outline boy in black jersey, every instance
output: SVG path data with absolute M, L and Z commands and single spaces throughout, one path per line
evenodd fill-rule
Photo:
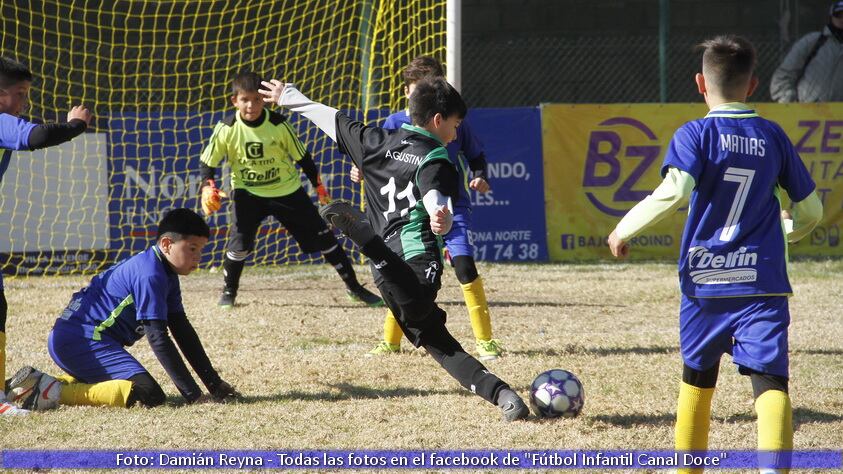
M 450 230 L 452 219 L 452 203 L 458 196 L 458 174 L 443 146 L 456 137 L 456 130 L 466 112 L 466 106 L 458 92 L 442 78 L 431 78 L 419 82 L 410 99 L 410 114 L 414 125 L 405 125 L 396 130 L 385 130 L 355 121 L 333 108 L 311 101 L 293 86 L 279 81 L 263 82 L 265 101 L 277 104 L 304 115 L 337 142 L 341 152 L 350 156 L 363 175 L 367 205 L 367 216 L 347 202 L 336 201 L 321 209 L 321 215 L 358 245 L 371 262 L 375 281 L 385 301 L 395 315 L 404 333 L 415 346 L 422 347 L 464 387 L 499 406 L 506 421 L 526 418 L 529 411 L 521 398 L 505 383 L 464 350 L 445 327 L 446 314 L 435 302 L 442 274 L 441 237 Z

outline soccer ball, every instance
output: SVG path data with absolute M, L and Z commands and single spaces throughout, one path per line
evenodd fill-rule
M 582 409 L 584 404 L 584 389 L 579 379 L 573 373 L 560 369 L 552 369 L 538 375 L 532 383 L 530 393 L 530 400 L 533 411 L 537 416 L 549 418 L 562 417 L 576 417 Z

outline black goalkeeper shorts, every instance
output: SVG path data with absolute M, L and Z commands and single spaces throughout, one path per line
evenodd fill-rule
M 233 216 L 231 222 L 227 250 L 235 252 L 253 251 L 257 231 L 264 219 L 271 216 L 280 222 L 294 238 L 304 254 L 326 250 L 338 244 L 336 238 L 319 215 L 317 208 L 302 187 L 289 195 L 269 198 L 257 196 L 243 189 L 233 190 Z

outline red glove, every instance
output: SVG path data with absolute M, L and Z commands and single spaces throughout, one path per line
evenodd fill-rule
M 318 197 L 318 200 L 321 205 L 325 205 L 331 202 L 331 198 L 320 178 L 318 181 L 318 184 L 316 188 L 316 192 Z
M 221 197 L 228 197 L 223 191 L 217 188 L 213 179 L 211 179 L 202 187 L 201 198 L 202 209 L 206 216 L 209 216 L 221 208 Z

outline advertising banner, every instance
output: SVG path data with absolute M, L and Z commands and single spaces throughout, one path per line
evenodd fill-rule
M 490 261 L 547 261 L 547 254 L 541 138 L 541 120 L 540 109 L 534 108 L 485 109 L 474 109 L 470 111 L 472 129 L 483 142 L 489 170 L 490 192 L 483 194 L 471 191 L 473 213 L 473 230 L 472 234 L 476 259 Z
M 659 171 L 668 145 L 676 129 L 687 121 L 703 117 L 707 112 L 706 104 L 645 104 L 579 105 L 551 104 L 542 107 L 546 208 L 550 259 L 557 261 L 589 260 L 611 258 L 605 240 L 622 216 L 661 182 Z M 840 245 L 840 227 L 843 223 L 843 113 L 843 104 L 758 104 L 757 111 L 764 117 L 779 123 L 793 142 L 815 181 L 825 209 L 824 218 L 812 235 L 790 248 L 791 255 L 843 255 L 843 249 Z M 632 259 L 676 259 L 687 209 L 683 208 L 630 241 Z M 788 207 L 789 201 L 784 199 L 783 206 Z

